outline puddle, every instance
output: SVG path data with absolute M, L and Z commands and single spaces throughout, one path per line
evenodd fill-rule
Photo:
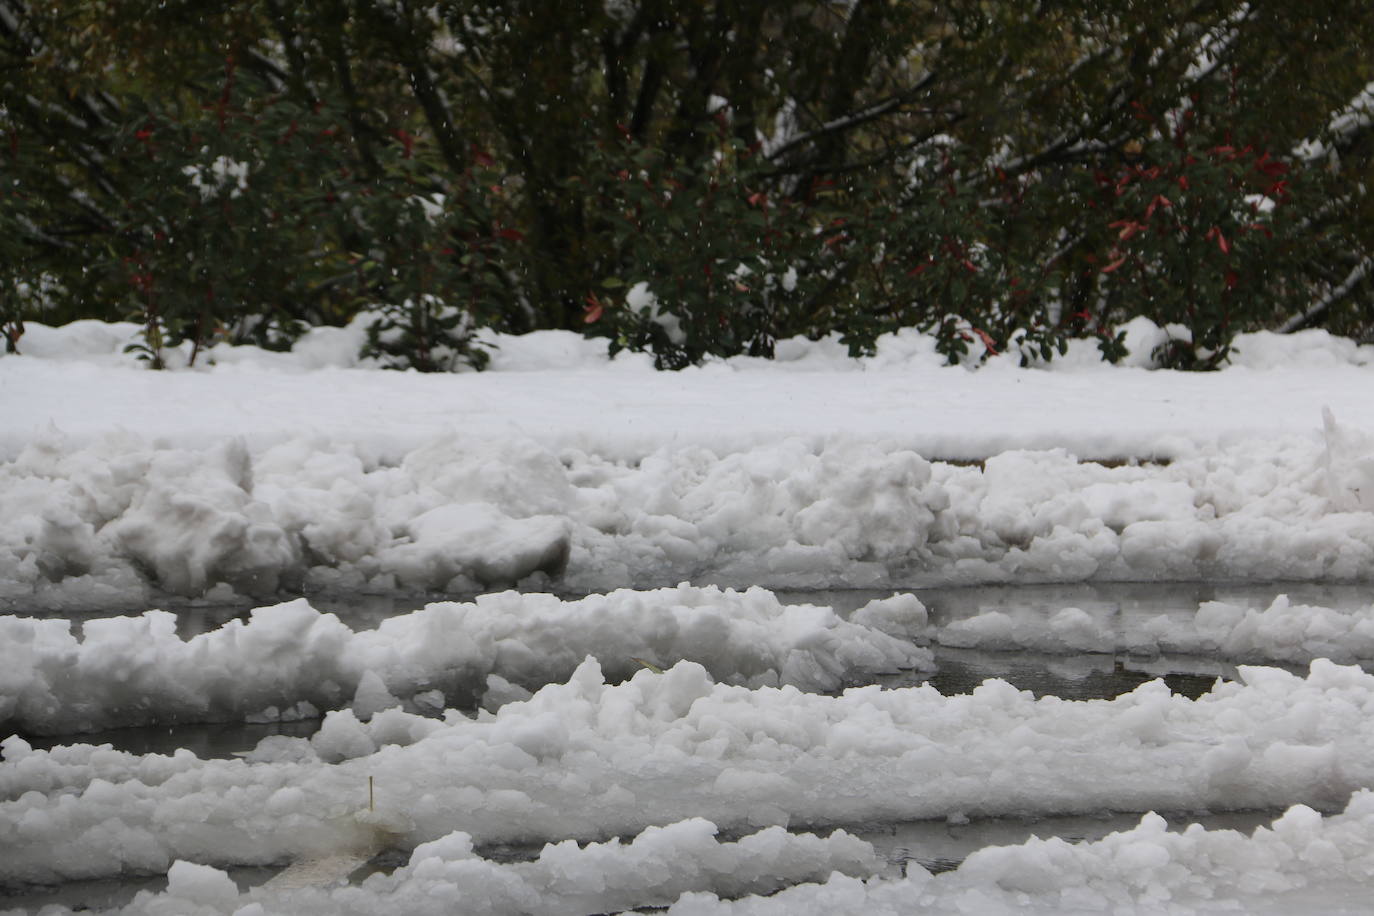
M 901 589 L 916 594 L 930 611 L 932 623 L 943 625 L 992 610 L 1020 614 L 1050 614 L 1067 607 L 1077 607 L 1098 617 L 1110 615 L 1125 621 L 1163 616 L 1192 618 L 1200 603 L 1217 600 L 1265 608 L 1280 594 L 1288 595 L 1293 604 L 1308 604 L 1346 610 L 1366 608 L 1374 603 L 1374 584 L 1287 582 L 1161 582 L 1107 582 L 1023 585 L 994 585 Z M 246 619 L 253 608 L 289 600 L 290 596 L 220 605 L 171 597 L 129 609 L 22 611 L 17 615 L 80 621 L 140 613 L 150 608 L 159 608 L 176 614 L 178 634 L 185 639 L 214 630 L 233 619 Z M 374 629 L 385 619 L 410 612 L 439 601 L 471 601 L 476 595 L 415 595 L 334 593 L 304 596 L 320 611 L 333 613 L 354 630 Z M 772 590 L 784 604 L 808 603 L 832 607 L 845 617 L 874 599 L 894 595 L 894 589 Z M 580 595 L 561 595 L 571 601 Z
M 138 755 L 156 754 L 171 755 L 183 747 L 202 759 L 227 758 L 251 751 L 263 739 L 271 736 L 310 737 L 319 729 L 320 719 L 309 719 L 286 722 L 254 723 L 241 722 L 176 724 L 128 727 L 75 734 L 24 737 L 34 749 L 44 750 L 77 743 L 95 745 L 109 744 L 116 750 Z
M 168 882 L 166 875 L 151 876 L 122 876 L 114 878 L 69 882 L 55 886 L 38 886 L 6 887 L 0 884 L 0 911 L 36 912 L 46 906 L 57 905 L 76 911 L 103 911 L 121 908 L 128 905 L 140 891 L 159 893 L 166 890 Z M 280 869 L 268 867 L 232 867 L 225 870 L 243 892 L 262 884 L 278 873 Z
M 887 861 L 904 870 L 908 863 L 914 862 L 934 873 L 956 869 L 968 855 L 984 847 L 1018 845 L 1033 837 L 1057 837 L 1071 843 L 1099 840 L 1111 833 L 1129 830 L 1139 825 L 1141 815 L 1136 813 L 1104 813 L 1099 815 L 1066 816 L 1031 818 L 986 818 L 957 823 L 942 820 L 845 827 L 848 831 L 871 843 Z M 1162 813 L 1171 831 L 1179 832 L 1195 822 L 1210 830 L 1229 829 L 1249 834 L 1258 826 L 1267 826 L 1284 812 L 1276 809 L 1217 813 Z
M 1074 656 L 1049 655 L 1031 652 L 997 652 L 935 646 L 933 650 L 937 666 L 935 673 L 907 672 L 879 677 L 871 680 L 887 688 L 929 684 L 945 696 L 969 693 L 990 677 L 1005 680 L 1016 688 L 1029 691 L 1037 697 L 1053 696 L 1069 700 L 1111 699 L 1134 690 L 1141 684 L 1161 677 L 1174 693 L 1195 699 L 1211 690 L 1218 678 L 1229 680 L 1236 678 L 1235 667 L 1219 662 L 1199 662 L 1194 659 L 1165 657 L 1137 660 L 1112 654 L 1094 654 Z
M 990 611 L 1047 615 L 1072 606 L 1097 616 L 1112 615 L 1124 620 L 1145 619 L 1160 616 L 1192 618 L 1201 603 L 1215 600 L 1262 608 L 1268 607 L 1278 595 L 1287 595 L 1293 604 L 1307 604 L 1345 610 L 1368 608 L 1374 603 L 1374 585 L 1354 583 L 1266 582 L 1159 582 L 1104 582 L 1024 585 L 992 585 L 907 589 L 919 597 L 929 611 L 932 623 L 943 625 Z M 845 617 L 874 599 L 894 595 L 894 590 L 774 590 L 783 603 L 813 603 L 832 607 Z

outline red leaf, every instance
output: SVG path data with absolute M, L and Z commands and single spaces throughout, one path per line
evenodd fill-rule
M 1224 254 L 1230 255 L 1230 244 L 1219 228 L 1216 231 L 1216 240 L 1220 251 Z
M 498 228 L 495 233 L 496 236 L 509 241 L 520 242 L 526 241 L 524 235 L 517 230 L 510 228 Z
M 767 202 L 767 195 L 763 192 L 754 192 L 746 198 L 748 203 L 752 206 L 765 206 Z
M 490 167 L 494 165 L 495 161 L 492 156 L 474 144 L 470 149 L 470 154 L 475 162 L 480 166 L 485 167 Z
M 1172 204 L 1167 198 L 1162 195 L 1156 195 L 1148 206 L 1145 213 L 1145 219 L 1149 220 L 1158 207 L 1171 208 Z
M 604 306 L 594 293 L 588 293 L 585 297 L 584 314 L 583 321 L 587 324 L 595 323 L 604 315 Z
M 1127 259 L 1127 256 L 1123 254 L 1118 257 L 1112 262 L 1101 269 L 1101 272 L 1105 274 L 1112 273 L 1121 267 Z
M 993 356 L 997 355 L 997 350 L 994 341 L 990 335 L 981 329 L 976 327 L 972 329 L 973 333 L 979 337 L 983 343 L 988 354 Z
M 1239 281 L 1239 275 L 1233 270 L 1227 270 L 1225 277 L 1225 282 L 1228 289 L 1234 288 Z
M 1147 228 L 1144 224 L 1133 220 L 1120 220 L 1109 224 L 1109 227 L 1114 229 L 1120 227 L 1118 238 L 1122 240 L 1128 240 L 1138 233 L 1146 230 Z M 1149 217 L 1148 211 L 1145 218 Z

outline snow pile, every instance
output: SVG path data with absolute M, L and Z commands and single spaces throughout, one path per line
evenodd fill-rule
M 963 913 L 970 914 L 1193 914 L 1227 912 L 1270 914 L 1362 911 L 1368 904 L 1368 882 L 1374 871 L 1374 793 L 1357 792 L 1343 814 L 1325 818 L 1307 806 L 1293 806 L 1269 828 L 1259 827 L 1251 837 L 1232 830 L 1208 831 L 1194 824 L 1182 833 L 1167 832 L 1162 818 L 1147 814 L 1136 829 L 1112 834 L 1097 842 L 1072 845 L 1058 839 L 1033 839 L 1019 846 L 986 848 L 972 854 L 956 871 L 932 876 L 920 869 L 900 880 L 862 880 L 839 875 L 824 884 L 794 887 L 767 898 L 751 897 L 730 902 L 710 893 L 689 893 L 666 911 L 672 916 L 899 916 L 903 914 Z
M 703 816 L 728 831 L 782 824 L 819 825 L 943 817 L 1124 811 L 1264 808 L 1296 803 L 1332 808 L 1374 779 L 1374 676 L 1318 660 L 1305 679 L 1276 669 L 1241 668 L 1242 682 L 1221 684 L 1198 700 L 1175 696 L 1158 680 L 1111 701 L 1038 700 L 999 681 L 989 681 L 968 695 L 944 697 L 930 688 L 854 688 L 839 696 L 804 694 L 791 687 L 751 689 L 713 684 L 702 666 L 683 661 L 662 675 L 643 670 L 621 685 L 608 684 L 593 661 L 581 665 L 569 681 L 472 720 L 450 711 L 441 723 L 390 708 L 363 724 L 348 710 L 330 714 L 315 739 L 268 738 L 247 760 L 200 760 L 189 754 L 141 757 L 83 744 L 39 752 L 17 737 L 5 741 L 0 786 L 0 836 L 10 837 L 0 881 L 53 881 L 134 871 L 162 873 L 178 858 L 214 865 L 266 863 L 324 855 L 374 842 L 379 828 L 412 847 L 461 829 L 479 843 L 634 835 L 647 826 Z M 366 810 L 369 776 L 376 781 L 376 811 Z
M 931 638 L 943 646 L 992 650 L 1032 650 L 1049 653 L 1124 652 L 1149 655 L 1167 653 L 1203 655 L 1232 662 L 1267 662 L 1306 663 L 1319 657 L 1346 664 L 1374 662 L 1374 606 L 1348 610 L 1292 603 L 1282 594 L 1262 610 L 1224 601 L 1204 602 L 1190 618 L 1167 615 L 1115 620 L 1115 609 L 1067 607 L 1048 614 L 1037 608 L 1007 608 L 952 621 L 931 631 Z
M 275 881 L 243 893 L 222 870 L 180 860 L 172 865 L 165 893 L 143 892 L 118 912 L 127 916 L 261 916 L 395 912 L 414 914 L 592 913 L 666 906 L 672 916 L 893 916 L 941 913 L 1151 914 L 1357 912 L 1367 900 L 1366 882 L 1374 869 L 1374 793 L 1357 791 L 1343 813 L 1327 817 L 1301 804 L 1251 835 L 1193 825 L 1179 833 L 1166 831 L 1164 819 L 1147 813 L 1136 828 L 1075 846 L 1055 838 L 977 850 L 956 870 L 934 876 L 912 863 L 903 878 L 888 875 L 867 844 L 839 831 L 824 839 L 770 828 L 732 843 L 715 840 L 715 826 L 699 818 L 646 830 L 627 845 L 617 841 L 580 847 L 570 841 L 546 846 L 535 861 L 500 865 L 474 855 L 471 838 L 460 831 L 414 849 L 407 864 L 388 874 L 375 874 L 356 885 L 278 888 Z M 55 907 L 43 911 L 58 916 L 72 911 Z
M 281 585 L 471 591 L 541 575 L 587 592 L 637 582 L 668 584 L 714 569 L 765 569 L 775 581 L 817 568 L 819 576 L 853 565 L 879 576 L 883 563 L 908 555 L 924 542 L 940 493 L 926 493 L 931 466 L 915 453 L 837 444 L 815 450 L 796 440 L 723 458 L 699 449 L 655 452 L 634 468 L 574 452 L 560 457 L 520 437 L 487 443 L 445 437 L 406 455 L 398 467 L 373 465 L 351 446 L 297 439 L 255 457 L 234 441 L 204 451 L 157 447 L 134 437 L 116 435 L 93 447 L 68 451 L 55 442 L 34 444 L 0 472 L 0 593 L 13 604 L 96 604 L 128 597 L 145 582 L 177 594 L 199 594 L 217 582 L 251 594 L 273 594 Z
M 566 602 L 548 594 L 501 593 L 481 596 L 471 603 L 444 602 L 383 621 L 376 630 L 354 632 L 332 614 L 320 614 L 303 599 L 252 611 L 247 622 L 237 620 L 184 642 L 176 635 L 174 615 L 163 611 L 84 622 L 79 641 L 69 621 L 0 617 L 0 726 L 37 733 L 61 733 L 156 722 L 218 721 L 245 717 L 298 718 L 349 703 L 362 718 L 410 699 L 412 709 L 474 704 L 486 694 L 495 703 L 567 678 L 587 656 L 596 657 L 609 678 L 621 680 L 646 664 L 666 668 L 683 659 L 699 661 L 716 681 L 753 686 L 791 684 L 806 690 L 835 691 L 849 679 L 933 664 L 930 652 L 882 631 L 916 632 L 925 626 L 925 612 L 918 602 L 877 602 L 869 615 L 879 629 L 840 619 L 828 608 L 806 605 L 783 606 L 772 593 L 756 588 L 743 593 L 685 586 L 650 592 L 621 591 Z
M 87 608 L 156 600 L 157 590 L 186 595 L 332 589 L 467 593 L 515 584 L 583 592 L 699 581 L 778 587 L 895 587 L 953 583 L 1111 579 L 1361 579 L 1374 565 L 1374 519 L 1359 495 L 1374 492 L 1374 449 L 1361 433 L 1333 425 L 1325 440 L 1247 441 L 1158 465 L 1109 466 L 1080 460 L 1065 450 L 1004 452 L 977 466 L 932 462 L 890 442 L 786 440 L 726 454 L 692 446 L 658 448 L 636 462 L 613 461 L 573 449 L 556 452 L 520 435 L 487 441 L 443 435 L 387 464 L 356 444 L 296 437 L 255 453 L 238 439 L 201 449 L 160 445 L 126 433 L 81 448 L 58 436 L 33 443 L 0 469 L 0 600 L 12 609 Z
M 729 843 L 716 840 L 714 824 L 697 819 L 646 830 L 626 845 L 618 841 L 581 847 L 571 841 L 546 846 L 535 861 L 501 864 L 478 857 L 467 834 L 455 833 L 416 848 L 407 864 L 389 875 L 376 874 L 354 887 L 309 887 L 282 891 L 270 886 L 241 894 L 226 873 L 180 860 L 171 867 L 168 890 L 161 894 L 142 893 L 121 913 L 172 916 L 239 916 L 402 913 L 419 916 L 460 913 L 473 916 L 519 913 L 534 916 L 615 911 L 623 908 L 670 905 L 685 893 L 709 891 L 734 897 L 771 892 L 793 883 L 827 880 L 834 873 L 865 876 L 881 865 L 869 845 L 840 831 L 827 838 L 791 835 L 776 827 Z

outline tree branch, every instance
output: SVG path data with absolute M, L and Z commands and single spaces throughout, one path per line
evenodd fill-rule
M 932 84 L 937 75 L 932 71 L 925 74 L 916 84 L 900 93 L 857 112 L 845 115 L 789 140 L 770 152 L 766 158 L 772 162 L 799 147 L 831 134 L 848 131 L 881 118 L 901 109 Z
M 1335 305 L 1348 298 L 1358 285 L 1368 276 L 1370 268 L 1374 265 L 1374 257 L 1364 256 L 1340 284 L 1328 291 L 1303 313 L 1293 316 L 1278 329 L 1279 333 L 1290 333 L 1310 327 L 1319 318 L 1327 312 Z

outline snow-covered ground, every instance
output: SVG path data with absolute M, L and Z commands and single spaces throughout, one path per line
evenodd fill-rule
M 168 889 L 138 896 L 126 913 L 595 912 L 664 905 L 674 914 L 970 912 L 1359 911 L 1374 884 L 1374 678 L 1349 664 L 1374 663 L 1374 598 L 1338 608 L 1280 598 L 1205 601 L 1171 614 L 1121 616 L 1099 606 L 1017 604 L 937 619 L 911 595 L 876 600 L 854 613 L 782 604 L 767 590 L 1126 580 L 1374 581 L 1374 350 L 1316 332 L 1241 337 L 1235 365 L 1210 375 L 1151 371 L 1147 351 L 1161 330 L 1135 321 L 1129 365 L 1103 366 L 1089 343 L 1046 367 L 997 356 L 978 370 L 942 366 L 930 340 L 909 332 L 885 340 L 876 358 L 851 361 L 836 342 L 783 341 L 778 363 L 736 358 L 673 374 L 566 333 L 497 339 L 491 372 L 434 376 L 380 371 L 356 360 L 360 328 L 314 330 L 291 355 L 216 346 L 194 369 L 149 373 L 124 352 L 132 325 L 29 326 L 18 357 L 0 357 L 0 609 L 0 734 L 62 735 L 128 724 L 324 718 L 311 738 L 269 737 L 240 760 L 128 753 L 71 740 L 45 751 L 14 735 L 0 759 L 0 886 L 169 872 Z M 1281 808 L 1299 805 L 1255 835 L 1197 828 L 1174 834 L 1149 815 L 1133 830 L 1076 846 L 1053 840 L 984 849 L 947 874 L 897 870 L 860 838 L 780 832 L 928 818 Z M 932 647 L 1303 665 L 1309 674 L 1252 666 L 1195 700 L 1153 682 L 1112 700 L 1037 699 L 998 680 L 956 697 L 927 686 L 839 688 L 935 665 Z M 469 601 L 439 601 L 366 630 L 286 596 L 355 592 L 472 594 L 516 586 Z M 244 619 L 184 640 L 161 600 L 243 601 L 260 606 Z M 409 864 L 358 883 L 330 884 L 384 846 L 404 850 Z M 243 891 L 219 867 L 293 862 L 277 881 Z M 556 842 L 531 862 L 484 859 L 487 844 Z M 78 620 L 97 608 L 133 615 Z
M 1103 366 L 1087 344 L 1048 369 L 1020 369 L 1004 356 L 977 371 L 937 366 L 927 338 L 895 336 L 872 361 L 848 360 L 834 342 L 792 342 L 789 361 L 730 360 L 679 373 L 656 373 L 639 357 L 607 361 L 598 344 L 554 332 L 501 340 L 494 372 L 441 376 L 301 366 L 343 361 L 345 329 L 321 329 L 296 355 L 214 348 L 204 371 L 147 372 L 118 351 L 131 326 L 83 326 L 26 333 L 27 355 L 0 361 L 0 603 L 11 609 L 127 607 L 165 594 L 269 597 L 281 592 L 357 590 L 467 593 L 517 584 L 576 592 L 708 582 L 792 588 L 1159 578 L 1360 580 L 1374 567 L 1374 453 L 1374 400 L 1367 397 L 1370 350 L 1314 332 L 1291 339 L 1257 334 L 1238 343 L 1244 365 L 1208 375 Z

